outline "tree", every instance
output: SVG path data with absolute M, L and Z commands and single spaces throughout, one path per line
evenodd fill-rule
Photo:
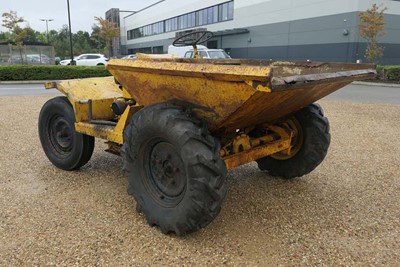
M 106 47 L 106 54 L 108 57 L 113 38 L 118 37 L 120 32 L 120 31 L 116 24 L 109 21 L 100 17 L 95 17 L 95 19 L 98 23 L 100 30 L 98 34 L 99 37 L 105 41 Z
M 78 31 L 77 33 L 73 34 L 73 38 L 74 48 L 75 53 L 79 54 L 91 52 L 94 52 L 95 50 L 91 48 L 90 43 L 91 42 L 90 38 L 89 33 L 85 31 Z
M 382 5 L 373 4 L 371 8 L 364 12 L 360 12 L 359 17 L 361 22 L 358 26 L 360 34 L 362 38 L 366 39 L 367 45 L 365 56 L 370 62 L 375 62 L 378 58 L 383 57 L 384 47 L 380 46 L 378 42 L 378 37 L 385 35 L 385 27 L 384 12 L 388 9 Z
M 63 25 L 63 27 L 58 31 L 60 32 L 54 32 L 50 31 L 49 34 L 49 39 L 51 40 L 56 52 L 56 55 L 62 58 L 66 58 L 69 54 L 70 57 L 69 38 L 69 29 L 67 25 Z M 55 39 L 53 41 L 52 37 L 53 38 Z
M 96 24 L 93 24 L 92 28 L 92 32 L 90 36 L 90 44 L 92 48 L 94 48 L 99 54 L 101 50 L 104 50 L 105 46 L 106 46 L 105 41 L 101 39 L 99 35 L 100 31 L 100 27 Z
M 19 49 L 20 53 L 21 63 L 24 63 L 24 59 L 22 51 L 22 48 L 24 40 L 29 36 L 30 36 L 33 31 L 30 27 L 21 28 L 18 24 L 25 21 L 23 17 L 18 17 L 17 12 L 13 11 L 9 11 L 11 12 L 4 12 L 2 15 L 3 19 L 3 23 L 2 26 L 10 30 L 11 36 L 11 41 L 13 41 Z
M 24 22 L 25 21 L 23 17 L 18 17 L 17 12 L 13 11 L 9 11 L 11 12 L 4 12 L 2 15 L 3 19 L 3 23 L 2 26 L 10 30 L 11 31 L 20 23 Z
M 12 35 L 8 32 L 0 32 L 0 42 L 5 42 L 9 40 L 10 40 L 11 36 Z

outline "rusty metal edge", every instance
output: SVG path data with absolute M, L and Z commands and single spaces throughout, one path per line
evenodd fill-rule
M 370 69 L 368 70 L 364 70 L 348 71 L 331 73 L 327 73 L 304 75 L 300 75 L 281 78 L 273 78 L 272 85 L 272 92 L 277 92 L 282 91 L 302 88 L 306 88 L 313 85 L 320 84 L 338 82 L 346 82 L 346 81 L 350 83 L 354 81 L 365 80 L 371 79 L 375 78 L 377 73 L 376 70 Z

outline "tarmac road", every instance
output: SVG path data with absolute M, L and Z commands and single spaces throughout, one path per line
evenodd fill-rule
M 330 121 L 332 139 L 328 155 L 322 164 L 313 172 L 301 178 L 288 181 L 274 178 L 258 170 L 257 165 L 253 163 L 229 171 L 226 182 L 228 193 L 219 216 L 205 229 L 185 237 L 165 236 L 156 228 L 151 228 L 144 217 L 135 211 L 135 202 L 127 193 L 127 179 L 122 174 L 121 158 L 104 152 L 105 142 L 97 139 L 93 158 L 81 170 L 72 172 L 61 171 L 51 164 L 42 151 L 37 132 L 38 115 L 42 106 L 51 96 L 0 97 L 1 116 L 0 120 L 0 266 L 247 266 L 399 266 L 400 252 L 400 137 L 400 106 L 392 105 L 352 103 L 345 101 L 319 101 Z
M 326 97 L 325 99 L 332 100 L 340 100 L 353 102 L 368 103 L 376 103 L 391 104 L 400 105 L 400 85 L 392 85 L 364 83 L 354 83 L 343 88 Z
M 43 84 L 31 83 L 33 84 L 21 83 L 0 83 L 0 97 L 3 96 L 35 96 L 54 95 L 58 95 L 60 94 L 57 90 L 51 89 L 53 90 L 47 90 L 45 89 Z

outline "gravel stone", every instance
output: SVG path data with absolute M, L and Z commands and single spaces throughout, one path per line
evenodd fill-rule
M 66 172 L 55 168 L 47 159 L 41 148 L 37 132 L 37 123 L 39 111 L 48 97 L 1 97 L 0 102 L 1 111 L 0 123 L 0 266 L 239 266 L 399 266 L 400 259 L 400 106 L 349 103 L 324 100 L 320 101 L 331 124 L 332 143 L 326 159 L 317 169 L 305 177 L 288 181 L 273 178 L 258 170 L 254 162 L 230 171 L 227 178 L 228 194 L 219 217 L 205 229 L 185 237 L 165 236 L 156 228 L 148 226 L 144 217 L 135 211 L 135 202 L 127 193 L 127 179 L 122 175 L 120 158 L 103 151 L 106 147 L 103 140 L 97 140 L 94 154 L 88 165 L 78 171 Z

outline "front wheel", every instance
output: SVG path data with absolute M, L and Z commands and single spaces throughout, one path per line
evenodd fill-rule
M 78 169 L 87 163 L 91 158 L 94 148 L 94 137 L 78 133 L 75 130 L 75 114 L 71 104 L 66 97 L 56 97 L 46 102 L 42 108 L 39 117 L 38 128 L 41 144 L 44 151 L 49 160 L 58 168 L 69 171 Z
M 221 159 L 219 155 L 220 146 L 218 141 L 209 134 L 204 124 L 189 112 L 180 107 L 164 103 L 145 107 L 133 116 L 130 123 L 124 133 L 124 143 L 122 148 L 123 164 L 123 170 L 129 181 L 129 193 L 133 195 L 137 203 L 137 211 L 143 212 L 151 226 L 158 225 L 164 234 L 173 233 L 180 235 L 188 234 L 206 226 L 219 214 L 221 206 L 226 194 L 225 177 L 227 172 L 225 164 Z
M 317 104 L 312 104 L 295 113 L 293 118 L 289 121 L 296 134 L 293 139 L 292 146 L 292 154 L 288 156 L 283 153 L 279 153 L 257 160 L 258 166 L 261 170 L 267 171 L 272 176 L 278 176 L 287 179 L 291 179 L 296 177 L 300 177 L 309 173 L 315 169 L 324 159 L 327 153 L 330 144 L 329 121 L 324 115 L 322 108 Z

